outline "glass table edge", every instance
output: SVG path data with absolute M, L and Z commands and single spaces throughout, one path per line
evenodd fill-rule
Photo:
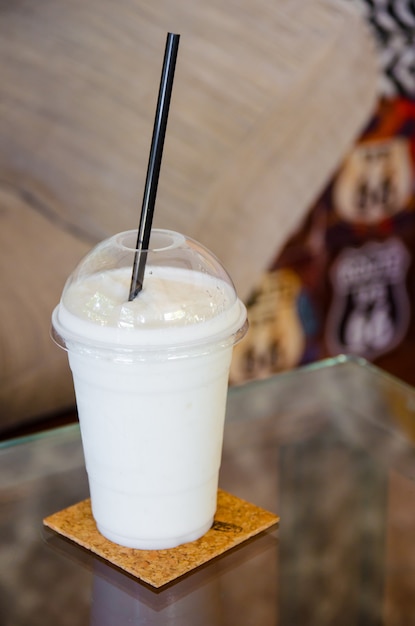
M 369 361 L 365 358 L 357 355 L 349 354 L 340 354 L 335 356 L 326 358 L 288 370 L 276 373 L 269 377 L 258 379 L 235 385 L 230 389 L 230 393 L 235 394 L 242 393 L 248 388 L 266 387 L 271 383 L 277 379 L 281 385 L 284 380 L 289 380 L 295 376 L 309 372 L 316 372 L 342 366 L 349 366 L 364 370 L 380 383 L 384 383 L 392 386 L 402 391 L 402 393 L 415 395 L 415 387 L 397 377 Z
M 43 441 L 57 436 L 74 435 L 80 434 L 79 422 L 67 425 L 54 427 L 25 435 L 7 439 L 0 441 L 0 451 L 12 448 L 13 447 L 38 441 Z
M 230 399 L 235 395 L 246 393 L 247 389 L 268 387 L 277 377 L 282 385 L 284 379 L 288 380 L 297 375 L 346 365 L 348 364 L 358 368 L 363 368 L 372 374 L 376 379 L 401 389 L 403 393 L 409 393 L 415 395 L 415 388 L 396 377 L 373 364 L 363 357 L 345 354 L 341 354 L 323 359 L 288 370 L 276 373 L 266 378 L 249 381 L 238 385 L 234 385 L 229 388 L 229 395 Z M 44 440 L 60 435 L 64 435 L 74 436 L 80 433 L 79 422 L 67 425 L 55 427 L 26 435 L 7 439 L 0 441 L 0 451 L 19 445 Z

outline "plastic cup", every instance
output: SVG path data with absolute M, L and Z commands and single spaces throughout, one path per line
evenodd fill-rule
M 211 527 L 215 514 L 229 371 L 233 345 L 243 337 L 247 328 L 246 309 L 236 294 L 231 279 L 216 257 L 197 242 L 173 231 L 152 230 L 142 292 L 130 303 L 128 298 L 137 234 L 135 230 L 121 233 L 99 244 L 84 258 L 66 282 L 61 299 L 52 316 L 52 336 L 67 352 L 73 377 L 93 514 L 99 531 L 111 541 L 129 547 L 143 549 L 165 549 L 197 539 Z

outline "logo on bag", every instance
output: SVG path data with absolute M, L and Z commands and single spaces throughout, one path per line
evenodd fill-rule
M 399 344 L 407 331 L 410 315 L 410 308 L 405 282 L 410 259 L 409 254 L 400 240 L 393 238 L 383 242 L 371 242 L 358 249 L 346 249 L 340 254 L 332 268 L 331 275 L 333 290 L 332 302 L 327 321 L 326 338 L 329 349 L 332 354 L 341 353 L 357 354 L 366 358 L 373 358 L 391 350 Z
M 386 219 L 391 218 L 405 208 L 412 194 L 412 162 L 409 142 L 402 138 L 395 138 L 384 141 L 366 141 L 356 146 L 346 159 L 336 179 L 333 190 L 333 205 L 340 218 L 350 223 L 374 224 Z
M 230 371 L 230 380 L 232 384 L 238 384 L 247 380 L 266 377 L 275 372 L 292 368 L 300 361 L 305 349 L 306 338 L 298 310 L 298 303 L 301 293 L 302 284 L 298 275 L 290 269 L 283 268 L 272 272 L 266 272 L 262 277 L 260 287 L 252 301 L 248 306 L 248 316 L 250 327 L 244 341 L 235 346 Z

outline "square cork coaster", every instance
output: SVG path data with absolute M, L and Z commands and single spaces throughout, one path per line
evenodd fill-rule
M 195 541 L 184 544 L 174 548 L 161 550 L 139 550 L 120 546 L 103 537 L 97 529 L 92 513 L 89 498 L 43 519 L 45 526 L 90 551 L 131 575 L 154 587 L 159 588 L 186 574 L 245 541 L 277 524 L 279 520 L 278 516 L 219 489 L 217 503 L 217 509 L 212 527 L 204 536 Z

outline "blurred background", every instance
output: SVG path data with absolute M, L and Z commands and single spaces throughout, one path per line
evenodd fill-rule
M 98 241 L 126 229 L 137 228 L 146 171 L 166 33 L 179 32 L 181 39 L 157 200 L 155 226 L 182 231 L 211 248 L 225 264 L 249 310 L 250 332 L 235 351 L 230 383 L 238 384 L 340 353 L 354 353 L 375 362 L 408 382 L 415 383 L 415 370 L 411 362 L 415 329 L 412 310 L 414 301 L 414 140 L 415 103 L 414 46 L 415 18 L 412 4 L 403 1 L 299 0 L 209 2 L 182 0 L 99 0 L 51 0 L 0 2 L 0 276 L 3 289 L 0 304 L 0 433 L 69 414 L 73 416 L 74 396 L 66 356 L 49 337 L 50 315 L 59 298 L 66 279 L 82 256 Z

